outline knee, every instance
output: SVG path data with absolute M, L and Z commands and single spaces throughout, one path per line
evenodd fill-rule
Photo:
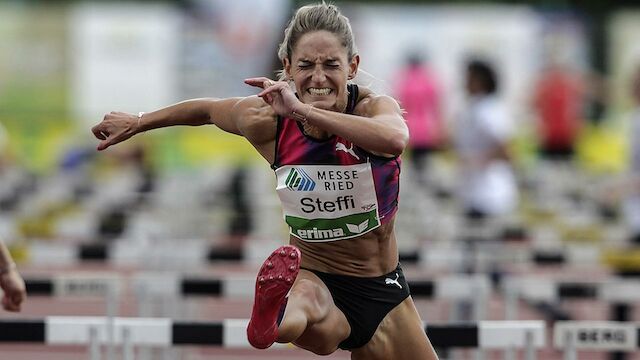
M 313 281 L 304 279 L 302 279 L 292 288 L 290 296 L 294 298 L 301 308 L 306 313 L 309 323 L 317 323 L 327 316 L 330 308 L 331 301 L 331 296 L 328 291 Z

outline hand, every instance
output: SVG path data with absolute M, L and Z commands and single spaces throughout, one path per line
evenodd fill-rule
M 281 81 L 274 81 L 264 77 L 254 78 L 246 79 L 245 83 L 249 85 L 262 88 L 264 90 L 258 94 L 265 102 L 271 106 L 278 115 L 283 116 L 290 116 L 294 110 L 301 108 L 303 104 L 298 99 L 287 82 Z
M 101 151 L 112 145 L 119 143 L 128 139 L 137 133 L 139 121 L 138 116 L 132 114 L 121 112 L 111 112 L 106 114 L 101 122 L 92 128 L 91 130 L 95 137 L 102 140 L 97 146 L 97 150 Z
M 0 276 L 0 286 L 4 293 L 2 300 L 2 305 L 4 309 L 8 311 L 17 312 L 21 310 L 21 305 L 26 297 L 26 287 L 24 281 L 20 275 L 15 269 L 12 269 Z

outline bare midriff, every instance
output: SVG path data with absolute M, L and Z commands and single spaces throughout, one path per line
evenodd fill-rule
M 349 239 L 327 242 L 307 242 L 291 236 L 289 243 L 296 246 L 302 251 L 302 260 L 301 267 L 309 269 L 329 273 L 363 277 L 372 277 L 384 275 L 395 269 L 398 263 L 397 245 L 394 230 L 394 218 L 381 225 L 381 226 L 361 236 Z

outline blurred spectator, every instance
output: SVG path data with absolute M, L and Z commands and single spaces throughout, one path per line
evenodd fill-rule
M 551 160 L 569 161 L 573 159 L 576 140 L 580 130 L 584 96 L 583 85 L 576 75 L 567 68 L 559 65 L 550 65 L 541 75 L 536 86 L 534 96 L 534 108 L 539 118 L 538 126 L 539 138 L 539 150 L 542 157 Z
M 638 67 L 632 79 L 631 93 L 635 104 L 635 108 L 631 117 L 631 124 L 630 139 L 631 149 L 629 169 L 630 169 L 630 181 L 624 186 L 616 192 L 621 198 L 625 199 L 624 204 L 624 214 L 631 233 L 632 242 L 637 245 L 640 245 L 640 67 Z M 629 193 L 624 195 L 622 193 Z
M 243 238 L 250 234 L 253 228 L 252 218 L 250 208 L 250 199 L 247 187 L 249 180 L 248 168 L 241 165 L 234 170 L 229 186 L 228 197 L 232 211 L 232 215 L 228 227 L 228 232 L 232 237 Z M 237 243 L 240 241 L 234 241 Z
M 597 127 L 604 120 L 607 110 L 609 98 L 609 87 L 605 76 L 598 72 L 594 71 L 586 76 L 585 93 L 585 119 Z
M 100 218 L 97 231 L 101 239 L 106 240 L 115 240 L 124 234 L 130 222 L 130 216 L 133 210 L 139 210 L 148 204 L 149 197 L 155 189 L 157 180 L 157 172 L 149 158 L 149 155 L 144 146 L 137 144 L 131 147 L 122 149 L 121 151 L 114 154 L 116 162 L 116 171 L 121 177 L 129 180 L 129 195 L 121 199 L 113 201 L 105 210 Z
M 601 199 L 603 202 L 601 211 L 613 213 L 616 206 L 621 202 L 625 222 L 630 234 L 630 242 L 635 245 L 640 245 L 640 65 L 631 78 L 631 95 L 635 106 L 630 116 L 630 129 L 628 135 L 628 139 L 630 146 L 630 154 L 628 162 L 629 172 L 623 178 L 605 185 L 601 192 Z
M 3 291 L 2 304 L 3 308 L 8 311 L 20 311 L 22 303 L 26 297 L 26 287 L 24 281 L 18 272 L 9 251 L 2 241 L 0 239 L 0 287 Z
M 468 63 L 466 77 L 467 105 L 456 126 L 454 136 L 455 149 L 459 158 L 460 174 L 460 194 L 466 215 L 473 219 L 480 219 L 489 216 L 502 215 L 514 210 L 517 204 L 518 196 L 516 180 L 512 169 L 508 146 L 514 130 L 514 124 L 505 107 L 497 95 L 498 82 L 494 69 L 487 63 L 475 60 Z
M 441 114 L 441 90 L 438 82 L 433 72 L 418 54 L 411 54 L 408 58 L 405 66 L 398 75 L 395 93 L 405 113 L 405 119 L 409 129 L 410 137 L 408 147 L 411 157 L 411 163 L 419 183 L 425 183 L 425 173 L 429 155 L 441 148 L 443 137 L 443 130 Z

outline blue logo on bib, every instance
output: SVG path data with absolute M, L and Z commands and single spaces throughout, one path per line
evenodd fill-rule
M 292 168 L 287 176 L 285 181 L 285 185 L 290 189 L 296 191 L 311 191 L 315 188 L 316 184 L 311 178 L 304 170 L 297 168 Z

